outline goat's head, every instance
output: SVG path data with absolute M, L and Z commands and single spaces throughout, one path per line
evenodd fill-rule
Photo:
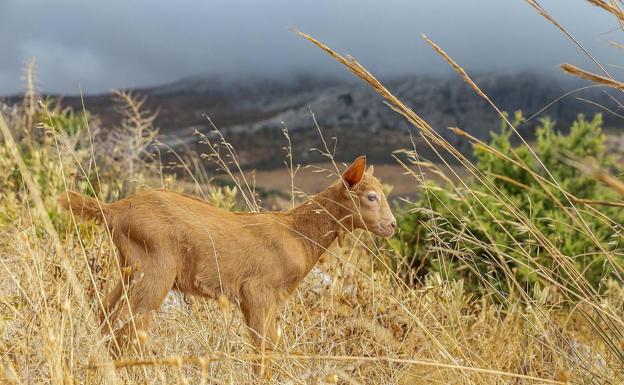
M 390 209 L 387 199 L 383 191 L 380 181 L 373 174 L 375 167 L 371 166 L 366 170 L 366 158 L 363 155 L 354 161 L 342 175 L 341 186 L 341 195 L 343 199 L 342 205 L 348 209 L 352 214 L 354 228 L 361 228 L 372 232 L 377 235 L 384 237 L 389 237 L 394 234 L 396 227 L 396 220 Z

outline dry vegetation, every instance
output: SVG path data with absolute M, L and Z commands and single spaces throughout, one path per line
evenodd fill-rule
M 239 384 L 253 382 L 250 362 L 257 357 L 235 305 L 173 295 L 156 316 L 149 340 L 149 351 L 129 352 L 118 361 L 110 357 L 95 320 L 103 294 L 119 274 L 110 236 L 95 224 L 71 222 L 56 203 L 59 194 L 69 188 L 95 194 L 103 200 L 113 200 L 138 188 L 159 187 L 184 188 L 222 207 L 256 211 L 261 209 L 251 176 L 237 168 L 236 153 L 216 131 L 203 135 L 209 159 L 230 177 L 235 188 L 215 186 L 196 159 L 179 158 L 186 175 L 181 182 L 163 172 L 157 151 L 149 163 L 144 162 L 154 136 L 153 115 L 140 110 L 141 99 L 120 92 L 124 122 L 114 139 L 99 140 L 97 120 L 85 114 L 68 112 L 38 99 L 30 65 L 27 72 L 28 88 L 23 106 L 0 109 L 0 298 L 0 380 L 10 384 L 181 383 Z M 613 384 L 624 383 L 624 288 L 622 279 L 609 279 L 598 292 L 569 263 L 576 256 L 568 255 L 552 240 L 539 235 L 537 228 L 498 189 L 412 110 L 403 104 L 354 59 L 343 57 L 309 36 L 302 34 L 372 86 L 396 111 L 414 124 L 423 140 L 456 157 L 464 172 L 487 187 L 491 199 L 497 199 L 518 221 L 513 224 L 498 223 L 500 232 L 510 225 L 522 224 L 552 256 L 555 266 L 537 266 L 542 283 L 530 289 L 519 285 L 501 301 L 492 299 L 500 293 L 477 296 L 466 291 L 461 281 L 447 281 L 434 274 L 416 284 L 406 283 L 390 268 L 392 259 L 401 258 L 387 243 L 354 232 L 344 247 L 332 246 L 324 262 L 315 268 L 281 314 L 283 346 L 271 356 L 277 369 L 271 382 L 289 384 L 506 384 L 584 383 Z M 424 163 L 414 151 L 407 151 L 409 162 L 401 163 L 408 183 L 421 183 Z M 588 234 L 574 201 L 556 201 L 568 208 L 569 220 L 583 235 Z M 480 95 L 488 98 L 470 78 L 441 48 L 426 39 Z M 619 189 L 620 180 L 584 163 L 583 171 L 596 174 L 596 178 Z M 495 243 L 481 246 L 502 259 L 510 257 Z M 557 180 L 551 178 L 534 175 L 545 186 L 563 191 Z M 469 191 L 457 195 L 478 206 L 482 197 Z M 288 172 L 282 176 L 286 182 L 297 175 L 291 157 L 287 157 Z M 338 169 L 326 145 L 328 174 Z M 561 270 L 574 279 L 565 286 L 560 283 Z M 294 182 L 283 187 L 301 198 Z M 614 225 L 614 242 L 621 238 L 619 223 Z M 617 85 L 606 75 L 591 79 Z M 616 13 L 618 2 L 601 6 Z M 440 170 L 453 178 L 455 166 Z M 435 240 L 438 232 L 434 226 L 427 235 Z M 530 1 L 552 23 L 555 19 Z M 517 162 L 493 151 L 504 162 Z M 614 262 L 617 278 L 623 269 Z

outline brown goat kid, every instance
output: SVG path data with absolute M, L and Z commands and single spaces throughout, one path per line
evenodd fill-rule
M 272 349 L 278 339 L 276 320 L 277 309 L 296 288 L 341 231 L 350 231 L 356 228 L 366 229 L 379 236 L 388 237 L 394 233 L 396 222 L 372 166 L 367 171 L 365 157 L 359 157 L 352 163 L 339 180 L 314 197 L 289 211 L 256 213 L 232 212 L 212 206 L 202 200 L 175 192 L 163 190 L 146 191 L 109 204 L 72 192 L 61 197 L 61 204 L 79 217 L 98 220 L 108 227 L 118 251 L 120 265 L 128 274 L 128 286 L 122 280 L 109 294 L 105 302 L 105 316 L 102 321 L 114 325 L 116 321 L 133 315 L 135 329 L 146 331 L 149 325 L 149 312 L 158 309 L 169 291 L 175 289 L 184 293 L 214 298 L 225 296 L 231 301 L 239 303 L 254 342 L 258 347 Z

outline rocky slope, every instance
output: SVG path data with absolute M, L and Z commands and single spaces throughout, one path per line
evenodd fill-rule
M 203 148 L 194 132 L 210 132 L 207 115 L 236 147 L 244 164 L 256 167 L 274 167 L 282 164 L 286 142 L 281 131 L 284 123 L 289 129 L 295 154 L 302 163 L 323 158 L 317 153 L 309 150 L 322 144 L 312 118 L 312 112 L 328 140 L 337 136 L 336 151 L 340 159 L 347 159 L 363 152 L 376 161 L 389 161 L 393 150 L 404 147 L 411 147 L 410 132 L 416 132 L 408 123 L 384 104 L 381 98 L 366 85 L 356 82 L 302 76 L 287 80 L 242 80 L 234 82 L 208 78 L 190 78 L 159 87 L 137 90 L 148 97 L 148 106 L 159 113 L 156 123 L 161 131 L 161 140 L 174 148 L 202 152 Z M 464 152 L 470 148 L 446 128 L 459 127 L 482 139 L 488 138 L 490 131 L 499 129 L 499 118 L 490 106 L 459 78 L 402 77 L 384 81 L 388 88 Z M 475 80 L 501 109 L 508 111 L 522 110 L 530 116 L 567 92 L 586 84 L 559 81 L 530 73 L 508 75 L 478 75 Z M 557 101 L 539 116 L 550 116 L 564 128 L 581 112 L 591 115 L 601 108 L 577 98 L 581 97 L 613 108 L 613 101 L 595 88 L 581 91 Z M 117 118 L 110 95 L 88 96 L 85 100 L 87 109 L 98 114 L 107 126 L 114 126 Z M 521 127 L 523 133 L 530 136 L 538 120 L 534 118 Z M 80 107 L 80 98 L 65 97 L 64 104 Z M 416 140 L 420 151 L 426 156 L 434 156 L 425 145 Z M 605 116 L 607 124 L 615 124 L 608 112 Z

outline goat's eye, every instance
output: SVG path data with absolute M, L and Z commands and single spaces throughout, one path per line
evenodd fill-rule
M 375 194 L 372 194 L 368 195 L 368 200 L 372 202 L 376 201 L 377 200 L 377 196 Z

